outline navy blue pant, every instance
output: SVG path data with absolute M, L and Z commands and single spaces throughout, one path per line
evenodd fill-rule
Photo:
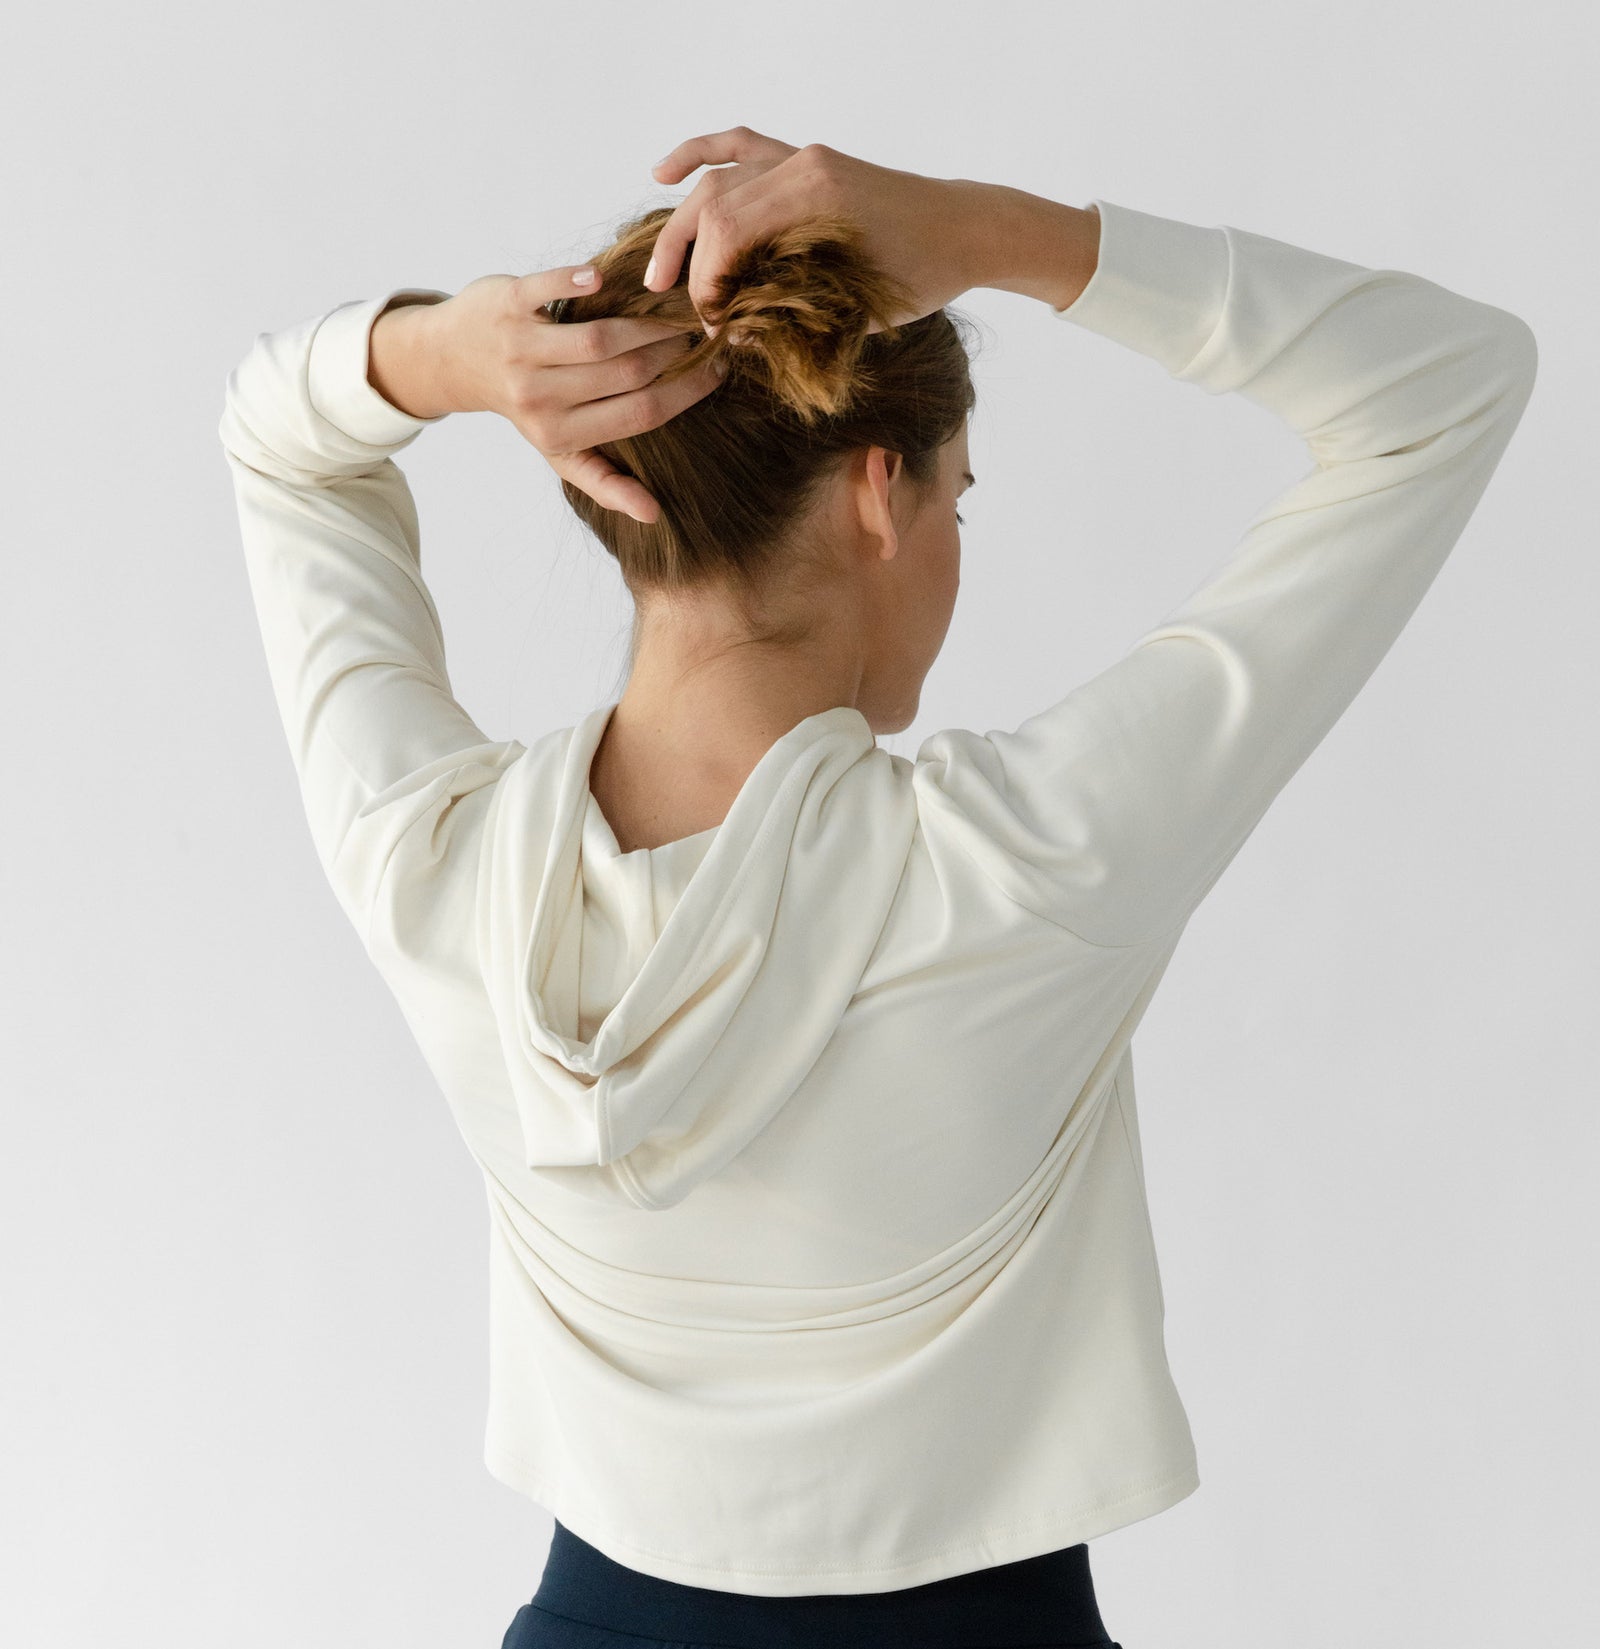
M 516 1613 L 500 1649 L 834 1649 L 1007 1649 L 1011 1646 L 1049 1646 L 1053 1649 L 1121 1649 L 1106 1633 L 1097 1608 L 1086 1544 L 886 1593 L 765 1597 L 705 1589 L 650 1576 L 614 1561 L 558 1522 L 537 1591 Z

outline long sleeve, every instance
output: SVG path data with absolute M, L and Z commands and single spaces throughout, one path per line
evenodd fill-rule
M 1536 340 L 1520 317 L 1400 270 L 1375 270 L 1232 227 L 1200 227 L 1100 201 L 1100 260 L 1087 286 L 1058 316 L 1157 361 L 1171 377 L 1215 395 L 1230 391 L 1268 410 L 1304 440 L 1312 467 L 1250 522 L 1225 562 L 1116 663 L 1010 731 L 941 730 L 922 743 L 915 772 L 923 801 L 1012 900 L 1098 946 L 1130 946 L 1169 934 L 1184 923 L 1230 863 L 1274 799 L 1352 701 L 1416 609 L 1474 510 L 1522 415 L 1536 376 Z
M 428 927 L 430 888 L 443 886 L 444 856 L 471 857 L 475 846 L 452 813 L 462 799 L 488 785 L 523 751 L 517 741 L 490 741 L 455 700 L 448 679 L 439 616 L 422 576 L 417 512 L 407 482 L 392 457 L 430 423 L 394 407 L 367 381 L 370 331 L 378 315 L 395 299 L 443 299 L 448 293 L 400 287 L 379 298 L 351 302 L 273 334 L 263 333 L 229 376 L 219 431 L 234 482 L 246 565 L 269 671 L 317 854 L 342 906 L 369 945 L 380 896 L 389 905 L 384 930 L 392 947 L 402 929 L 418 937 Z

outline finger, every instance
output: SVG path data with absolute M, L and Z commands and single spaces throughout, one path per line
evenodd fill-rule
M 691 302 L 702 317 L 715 312 L 719 300 L 718 283 L 739 251 L 793 224 L 806 211 L 802 183 L 797 178 L 790 182 L 773 174 L 764 174 L 727 191 L 700 217 L 691 253 L 686 288 Z M 716 327 L 707 323 L 707 334 L 715 337 Z
M 601 454 L 591 449 L 572 453 L 560 454 L 548 459 L 556 473 L 593 498 L 605 508 L 625 513 L 645 524 L 652 524 L 660 515 L 660 505 L 638 479 L 621 473 Z
M 672 212 L 658 232 L 643 280 L 647 291 L 667 291 L 676 283 L 689 245 L 697 238 L 701 216 L 712 201 L 731 184 L 733 173 L 724 170 L 709 172 L 698 181 L 691 192 Z
M 687 142 L 666 159 L 670 169 L 680 176 L 699 165 L 724 159 L 743 163 L 707 171 L 658 231 L 643 283 L 649 290 L 666 291 L 677 281 L 688 246 L 697 239 L 704 215 L 715 203 L 740 190 L 755 186 L 772 170 L 799 152 L 795 148 L 742 127 Z
M 715 336 L 718 327 L 712 319 L 718 304 L 717 283 L 739 249 L 789 224 L 801 209 L 800 179 L 771 170 L 747 174 L 729 169 L 708 173 L 661 228 L 653 254 L 652 285 L 663 289 L 677 280 L 684 252 L 691 246 L 687 291 L 708 335 Z
M 687 337 L 683 325 L 656 318 L 639 316 L 614 316 L 587 321 L 556 324 L 549 322 L 537 323 L 541 328 L 537 336 L 537 362 L 540 367 L 550 370 L 572 365 L 607 362 L 654 343 Z
M 573 395 L 567 404 L 576 406 L 611 397 L 647 386 L 659 378 L 676 361 L 692 350 L 695 341 L 681 329 L 666 339 L 651 342 L 610 359 L 590 369 L 588 392 Z
M 796 151 L 794 147 L 739 125 L 718 133 L 701 135 L 679 144 L 650 169 L 660 182 L 675 183 L 702 165 L 720 165 L 732 162 L 756 160 L 780 161 Z
M 600 289 L 604 276 L 594 264 L 576 264 L 537 271 L 515 278 L 509 287 L 511 300 L 519 312 L 532 312 L 561 298 L 590 294 Z M 586 281 L 576 278 L 586 273 L 589 277 Z
M 693 347 L 689 334 L 677 328 L 667 339 L 659 339 L 610 358 L 567 365 L 546 364 L 536 368 L 538 396 L 543 403 L 565 412 L 652 384 L 672 363 Z
M 714 390 L 722 382 L 723 366 L 718 360 L 709 360 L 670 379 L 658 379 L 643 387 L 573 407 L 560 422 L 551 444 L 559 450 L 570 451 L 606 444 L 657 428 Z

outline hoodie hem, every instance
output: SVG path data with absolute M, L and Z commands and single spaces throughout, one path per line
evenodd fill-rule
M 709 1563 L 636 1545 L 612 1532 L 601 1517 L 546 1480 L 514 1450 L 490 1441 L 483 1456 L 488 1470 L 499 1482 L 535 1501 L 570 1530 L 614 1560 L 640 1572 L 680 1584 L 772 1597 L 889 1592 L 1042 1555 L 1099 1537 L 1162 1512 L 1190 1496 L 1201 1484 L 1194 1456 L 1173 1471 L 1139 1483 L 1121 1493 L 1047 1516 L 974 1530 L 968 1538 L 900 1562 L 860 1567 L 794 1566 L 770 1570 Z

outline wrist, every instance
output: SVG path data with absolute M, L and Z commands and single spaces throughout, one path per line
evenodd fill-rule
M 378 314 L 369 333 L 367 381 L 388 402 L 407 415 L 421 419 L 435 419 L 457 410 L 448 395 L 443 373 L 444 355 L 438 344 L 438 321 L 434 313 L 442 300 L 397 297 Z
M 1097 267 L 1101 224 L 1096 208 L 1076 208 L 1006 185 L 982 185 L 987 192 L 977 216 L 974 240 L 979 278 L 973 283 L 1036 298 L 1058 309 L 1067 308 L 1083 291 Z

